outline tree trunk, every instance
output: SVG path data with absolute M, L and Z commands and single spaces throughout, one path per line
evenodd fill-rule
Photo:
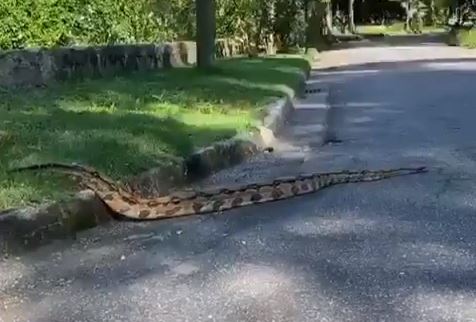
M 430 3 L 428 17 L 428 24 L 432 26 L 435 25 L 436 20 L 435 17 L 436 16 L 435 2 L 434 0 L 430 0 Z
M 330 0 L 327 0 L 325 9 L 326 15 L 326 20 L 325 18 L 326 24 L 326 26 L 328 35 L 332 35 L 333 23 L 333 19 L 332 4 Z
M 406 15 L 406 19 L 404 25 L 404 30 L 407 31 L 408 31 L 410 27 L 411 14 L 410 10 L 411 12 L 410 2 L 408 1 L 404 2 L 403 2 L 402 6 L 404 7 Z
M 266 37 L 266 54 L 269 55 L 275 55 L 276 53 L 275 39 L 274 35 L 275 27 L 274 29 L 275 23 L 275 1 L 269 1 L 268 14 L 268 31 Z
M 201 69 L 208 69 L 213 66 L 215 58 L 215 43 L 216 25 L 215 0 L 196 0 L 196 17 L 197 33 L 196 37 L 197 47 L 197 66 Z
M 354 19 L 354 0 L 349 0 L 349 32 L 351 33 L 355 33 L 356 31 Z
M 310 53 L 317 56 L 317 51 L 321 50 L 325 48 L 326 44 L 323 34 L 325 23 L 324 25 L 325 4 L 319 1 L 313 1 L 309 3 L 309 17 L 307 26 L 306 31 L 306 53 Z
M 309 0 L 303 0 L 303 9 L 304 21 L 307 26 L 309 22 Z

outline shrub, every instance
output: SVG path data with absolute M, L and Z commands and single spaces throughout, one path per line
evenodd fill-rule
M 173 20 L 166 18 L 167 10 L 174 10 L 171 5 L 167 8 L 158 6 L 158 1 L 151 0 L 11 0 L 1 0 L 0 8 L 0 48 L 5 49 L 42 46 L 49 47 L 71 45 L 140 42 L 151 42 L 174 38 L 178 28 Z
M 476 48 L 476 31 L 473 29 L 462 29 L 458 31 L 458 38 L 460 46 L 466 47 L 469 48 Z
M 8 49 L 28 47 L 45 47 L 123 43 L 158 42 L 169 40 L 192 40 L 195 35 L 195 0 L 0 0 L 0 49 Z M 242 40 L 263 42 L 267 34 L 274 33 L 283 47 L 294 46 L 304 42 L 305 26 L 301 1 L 275 0 L 264 1 L 248 0 L 215 0 L 217 8 L 217 38 L 236 38 Z

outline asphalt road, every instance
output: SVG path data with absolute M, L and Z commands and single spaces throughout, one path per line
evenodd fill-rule
M 476 321 L 476 80 L 476 53 L 444 46 L 432 38 L 410 38 L 384 43 L 355 44 L 352 48 L 325 53 L 323 66 L 342 66 L 314 72 L 310 85 L 324 83 L 329 87 L 332 106 L 331 130 L 335 143 L 321 146 L 315 141 L 312 129 L 285 138 L 289 148 L 214 176 L 209 182 L 243 181 L 280 174 L 346 169 L 379 168 L 425 165 L 431 168 L 428 174 L 401 177 L 379 182 L 338 186 L 308 196 L 231 211 L 219 216 L 206 216 L 151 223 L 116 223 L 88 231 L 75 241 L 51 245 L 17 258 L 0 262 L 0 321 L 463 321 Z M 297 118 L 290 133 L 313 119 L 311 110 L 306 117 Z M 312 110 L 312 96 L 306 99 Z

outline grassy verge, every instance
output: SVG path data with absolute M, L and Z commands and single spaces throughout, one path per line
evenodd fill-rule
M 71 82 L 42 89 L 24 90 L 10 90 L 0 89 L 0 209 L 60 198 L 70 193 L 73 186 L 60 176 L 28 174 L 16 175 L 7 175 L 5 169 L 14 166 L 53 161 L 78 162 L 92 166 L 114 178 L 121 179 L 167 162 L 176 162 L 177 158 L 184 157 L 197 148 L 219 140 L 232 137 L 238 132 L 252 128 L 262 116 L 262 106 L 276 97 L 283 96 L 298 84 L 300 72 L 308 66 L 307 60 L 297 55 L 281 55 L 272 58 L 234 59 L 219 62 L 216 71 L 210 74 L 204 74 L 194 69 L 187 68 L 131 75 L 106 79 Z
M 413 33 L 407 33 L 404 29 L 404 23 L 400 22 L 396 23 L 386 26 L 387 25 L 360 25 L 356 27 L 358 33 L 362 35 L 377 35 L 381 34 L 390 36 L 405 35 L 410 35 Z M 423 26 L 422 33 L 428 33 L 443 32 L 446 30 L 442 27 L 432 26 Z
M 468 48 L 472 49 L 476 49 L 476 30 L 474 29 L 457 29 L 459 30 L 454 30 L 450 33 L 449 37 L 449 41 L 448 41 L 450 45 L 457 45 Z

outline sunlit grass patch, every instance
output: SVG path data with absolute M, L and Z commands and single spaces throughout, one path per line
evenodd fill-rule
M 14 176 L 5 174 L 7 169 L 13 166 L 47 162 L 78 162 L 92 166 L 116 179 L 123 179 L 167 162 L 174 162 L 188 155 L 198 148 L 220 140 L 230 138 L 239 132 L 252 130 L 260 121 L 263 106 L 275 98 L 290 94 L 300 81 L 302 71 L 308 67 L 308 62 L 299 55 L 283 55 L 272 58 L 234 59 L 220 61 L 213 73 L 205 73 L 189 68 L 125 75 L 112 78 L 75 81 L 50 86 L 44 89 L 0 90 L 0 133 L 6 133 L 5 138 L 0 137 L 0 209 L 17 206 L 48 199 L 56 199 L 73 190 L 71 183 L 60 176 L 27 174 Z

